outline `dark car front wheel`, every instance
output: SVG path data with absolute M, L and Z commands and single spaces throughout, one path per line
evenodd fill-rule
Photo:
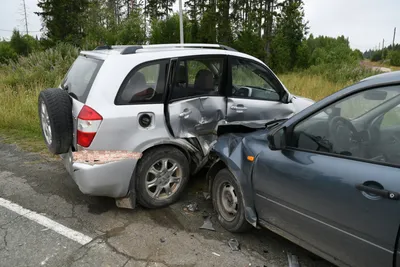
M 252 226 L 246 221 L 245 217 L 243 201 L 243 197 L 236 179 L 228 169 L 223 169 L 216 174 L 212 187 L 212 193 L 213 205 L 215 209 L 218 214 L 218 219 L 221 225 L 227 230 L 231 232 L 243 232 L 249 230 Z

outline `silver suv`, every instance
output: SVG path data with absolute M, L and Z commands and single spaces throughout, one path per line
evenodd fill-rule
M 225 46 L 214 44 L 167 44 L 159 45 L 103 46 L 91 51 L 82 51 L 58 88 L 46 89 L 40 93 L 38 103 L 40 121 L 45 142 L 52 154 L 60 154 L 66 168 L 83 193 L 93 195 L 117 198 L 117 206 L 134 209 L 137 200 L 141 205 L 150 208 L 163 207 L 176 201 L 188 182 L 189 176 L 199 171 L 207 163 L 209 152 L 216 140 L 215 131 L 220 124 L 242 121 L 255 121 L 289 117 L 313 103 L 313 100 L 292 96 L 271 70 L 260 60 Z

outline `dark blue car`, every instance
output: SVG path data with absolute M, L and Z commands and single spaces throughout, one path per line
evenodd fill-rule
M 265 125 L 252 124 L 222 125 L 218 130 L 219 137 L 213 151 L 217 158 L 207 175 L 214 206 L 223 227 L 232 232 L 244 231 L 250 227 L 262 226 L 273 231 L 339 266 L 360 266 L 365 267 L 400 266 L 399 232 L 400 218 L 400 71 L 374 76 L 344 89 L 318 102 L 287 120 L 270 121 Z

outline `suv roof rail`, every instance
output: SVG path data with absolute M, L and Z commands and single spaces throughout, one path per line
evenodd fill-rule
M 102 45 L 104 46 L 99 46 L 94 49 L 95 50 L 105 50 L 112 49 L 112 46 L 106 45 Z
M 101 50 L 116 49 L 121 50 L 121 54 L 132 54 L 136 53 L 137 50 L 142 49 L 157 49 L 180 48 L 211 48 L 222 49 L 232 51 L 238 51 L 228 46 L 217 44 L 211 44 L 191 43 L 187 43 L 183 44 L 177 43 L 173 43 L 171 44 L 164 44 L 142 45 L 119 45 L 111 46 L 107 45 L 101 46 L 96 47 L 94 50 Z

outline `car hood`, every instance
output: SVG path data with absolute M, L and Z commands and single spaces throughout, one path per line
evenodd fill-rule
M 293 95 L 292 99 L 292 103 L 293 103 L 295 109 L 295 113 L 297 113 L 301 111 L 315 103 L 316 102 L 311 99 L 299 96 Z

